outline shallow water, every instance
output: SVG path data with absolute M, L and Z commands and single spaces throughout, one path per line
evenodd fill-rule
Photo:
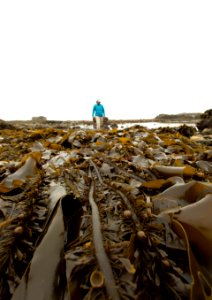
M 119 128 L 127 128 L 137 125 L 143 126 L 149 128 L 147 129 L 152 129 L 162 127 L 178 127 L 183 125 L 186 123 L 167 123 L 151 122 L 145 122 L 141 123 L 131 123 L 119 124 Z M 194 124 L 188 124 L 188 126 L 192 126 L 196 127 L 196 125 Z
M 196 124 L 192 123 L 182 123 L 184 122 L 178 123 L 169 123 L 151 122 L 139 122 L 135 123 L 123 123 L 117 124 L 119 130 L 135 126 L 137 125 L 147 127 L 149 129 L 151 129 L 163 127 L 179 127 L 185 124 L 188 126 L 191 126 L 196 128 Z M 83 124 L 79 126 L 84 129 L 93 129 L 93 125 L 89 125 Z

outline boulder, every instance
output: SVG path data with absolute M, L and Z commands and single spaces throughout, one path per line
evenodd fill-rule
M 183 135 L 184 136 L 188 137 L 189 138 L 195 134 L 197 130 L 196 129 L 196 128 L 192 126 L 188 126 L 184 124 L 185 125 L 181 125 L 179 128 L 179 133 Z
M 205 129 L 212 129 L 212 109 L 208 109 L 210 110 L 206 110 L 200 117 L 200 120 L 196 125 L 199 131 L 203 131 Z

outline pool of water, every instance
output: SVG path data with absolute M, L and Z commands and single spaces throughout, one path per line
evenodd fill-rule
M 148 127 L 146 128 L 151 129 L 163 127 L 179 127 L 185 124 L 188 126 L 191 126 L 196 128 L 196 124 L 190 123 L 168 123 L 150 122 L 140 122 L 135 123 L 121 123 L 116 125 L 118 125 L 118 129 L 121 130 L 126 128 L 130 128 L 130 127 L 138 125 L 141 126 Z M 85 129 L 93 129 L 93 125 L 88 125 L 84 124 L 79 126 L 82 128 Z M 110 126 L 109 127 L 110 129 Z
M 117 128 L 122 129 L 127 128 L 137 125 L 143 126 L 148 128 L 151 129 L 162 127 L 179 127 L 185 124 L 186 123 L 167 123 L 151 122 L 143 122 L 141 123 L 131 123 L 119 124 L 119 127 Z M 196 127 L 196 125 L 191 123 L 185 125 L 190 126 Z

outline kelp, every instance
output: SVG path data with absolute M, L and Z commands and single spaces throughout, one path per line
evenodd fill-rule
M 44 229 L 43 236 L 37 246 L 37 248 L 31 261 L 18 287 L 12 297 L 13 300 L 18 299 L 31 299 L 29 300 L 38 299 L 60 299 L 64 293 L 64 290 L 60 287 L 63 285 L 64 275 L 61 271 L 64 267 L 64 246 L 65 242 L 68 243 L 73 239 L 75 239 L 78 234 L 80 222 L 81 208 L 81 204 L 74 199 L 69 195 L 65 195 L 64 197 L 58 199 Z M 66 232 L 71 227 L 73 232 Z
M 207 182 L 201 182 L 193 181 L 193 180 L 187 183 L 177 183 L 174 185 L 166 189 L 166 190 L 159 194 L 152 197 L 153 206 L 156 213 L 159 212 L 163 211 L 171 207 L 173 208 L 176 207 L 183 207 L 183 206 L 191 204 L 198 201 L 202 198 L 208 194 L 212 193 L 212 184 Z
M 195 173 L 195 169 L 193 167 L 189 166 L 178 167 L 172 166 L 154 166 L 152 170 L 159 174 L 158 175 L 158 176 L 162 176 L 165 178 L 167 178 L 175 176 L 179 176 L 184 178 L 187 177 L 191 178 Z
M 212 199 L 211 166 L 211 149 L 202 140 L 190 136 L 191 131 L 186 127 L 180 132 L 177 128 L 148 130 L 144 127 L 136 126 L 128 129 L 103 131 L 72 129 L 61 130 L 56 128 L 15 130 L 3 130 L 0 151 L 0 276 L 0 299 L 77 299 L 81 300 L 94 299 L 205 299 L 211 299 L 212 265 L 211 261 L 212 227 L 210 216 Z
M 108 295 L 112 300 L 116 300 L 120 299 L 118 292 L 115 286 L 115 282 L 111 266 L 109 262 L 104 248 L 103 241 L 101 234 L 101 228 L 99 215 L 97 206 L 93 198 L 94 183 L 92 181 L 89 193 L 89 201 L 91 206 L 92 212 L 93 234 L 93 241 L 99 266 L 102 272 L 105 281 L 105 285 Z M 91 276 L 92 278 L 93 274 L 93 272 Z

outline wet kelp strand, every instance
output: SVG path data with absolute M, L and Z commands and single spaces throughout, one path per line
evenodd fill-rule
M 101 270 L 104 276 L 105 280 L 105 284 L 108 295 L 111 299 L 118 300 L 120 299 L 117 289 L 115 285 L 115 282 L 111 266 L 108 258 L 105 251 L 103 243 L 103 239 L 101 233 L 101 226 L 98 209 L 93 197 L 94 191 L 94 183 L 92 179 L 89 194 L 89 200 L 92 210 L 93 235 L 94 247 L 96 252 L 96 256 Z M 89 175 L 91 175 L 91 172 L 89 172 Z

